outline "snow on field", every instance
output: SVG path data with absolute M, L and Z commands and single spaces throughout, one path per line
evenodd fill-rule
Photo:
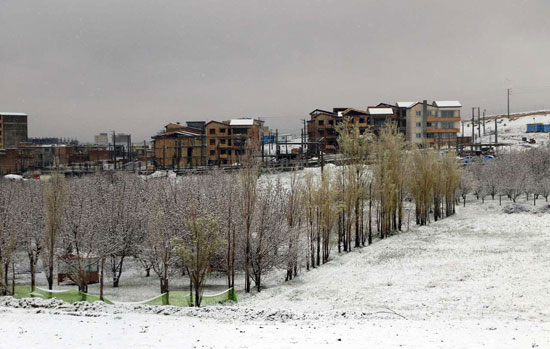
M 303 271 L 294 281 L 283 283 L 278 273 L 272 275 L 265 290 L 246 296 L 239 292 L 239 304 L 196 309 L 167 307 L 89 304 L 64 304 L 54 300 L 26 300 L 0 299 L 0 348 L 69 346 L 78 347 L 236 347 L 240 348 L 301 347 L 443 347 L 447 348 L 486 347 L 493 348 L 550 347 L 550 215 L 544 208 L 549 205 L 540 200 L 537 208 L 526 202 L 519 203 L 532 212 L 504 213 L 503 209 L 509 203 L 487 200 L 484 205 L 469 198 L 466 208 L 459 207 L 456 215 L 425 227 L 411 225 L 411 229 L 348 254 L 338 256 L 334 249 L 331 262 L 311 272 Z
M 505 143 L 514 144 L 513 148 L 518 149 L 534 147 L 550 144 L 550 135 L 547 133 L 527 133 L 527 124 L 535 123 L 550 124 L 550 113 L 546 114 L 532 115 L 527 114 L 517 117 L 505 117 L 498 119 L 497 123 L 498 139 L 499 143 Z M 483 135 L 483 125 L 481 131 L 481 138 L 483 143 L 494 143 L 494 120 L 487 120 L 485 127 L 485 135 Z M 471 122 L 464 120 L 464 136 L 472 136 Z M 537 142 L 534 144 L 530 144 L 521 140 L 525 136 L 528 140 L 533 139 Z M 474 124 L 476 143 L 478 140 L 478 129 L 476 124 Z

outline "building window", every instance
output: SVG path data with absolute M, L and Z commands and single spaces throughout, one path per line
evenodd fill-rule
M 421 122 L 417 122 L 416 125 L 416 127 L 422 127 L 422 123 Z
M 416 111 L 416 116 L 422 116 L 422 111 Z
M 330 125 L 334 125 L 334 120 L 328 120 L 328 124 Z
M 416 133 L 416 138 L 419 138 L 417 139 L 421 138 L 421 133 Z
M 231 146 L 232 144 L 232 140 L 230 139 L 228 139 L 228 145 Z
M 220 128 L 220 133 L 225 133 L 226 129 L 224 128 Z
M 319 136 L 323 137 L 324 136 L 324 132 L 323 131 L 319 131 Z
M 319 120 L 318 123 L 319 126 L 324 125 L 324 120 Z
M 447 129 L 454 128 L 454 122 L 441 122 L 440 125 L 441 123 L 441 128 L 443 129 Z
M 226 139 L 220 139 L 220 143 L 223 144 L 225 144 L 226 143 Z
M 427 127 L 431 127 L 432 125 L 432 123 L 431 122 L 427 122 Z
M 210 150 L 210 155 L 213 156 L 215 155 L 215 151 L 214 150 Z
M 231 150 L 227 150 L 227 154 L 230 155 L 231 155 L 232 151 Z
M 224 155 L 226 154 L 226 150 L 225 149 L 221 149 L 220 152 L 223 156 Z
M 360 123 L 364 123 L 365 122 L 365 118 L 361 117 L 359 120 Z
M 215 140 L 214 139 L 210 139 L 210 145 L 214 145 L 215 144 Z
M 442 110 L 441 113 L 441 117 L 454 117 L 454 110 Z
M 210 129 L 209 132 L 211 134 L 215 134 L 215 129 Z

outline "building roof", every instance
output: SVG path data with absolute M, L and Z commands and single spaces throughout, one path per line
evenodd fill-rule
M 321 109 L 316 109 L 311 112 L 310 111 L 310 115 L 317 114 L 321 114 L 336 115 L 336 113 L 334 112 L 328 111 Z
M 175 132 L 171 132 L 163 133 L 159 134 L 152 137 L 150 137 L 154 139 L 158 138 L 174 136 L 194 137 L 200 137 L 201 135 L 195 133 L 183 131 L 173 131 Z
M 231 119 L 229 126 L 253 126 L 254 124 L 254 119 Z
M 368 115 L 367 111 L 365 111 L 353 108 L 347 108 L 345 111 L 341 112 L 341 115 L 339 111 L 339 116 L 344 116 L 351 113 L 351 114 L 355 113 L 357 114 Z
M 204 125 L 208 125 L 212 123 L 215 123 L 227 126 L 229 125 L 227 123 L 214 120 L 212 120 L 208 122 Z
M 373 107 L 369 107 L 368 110 L 369 114 L 374 115 L 393 115 L 394 113 L 392 108 L 385 108 Z
M 401 108 L 410 108 L 416 104 L 420 102 L 397 102 L 397 106 Z
M 434 101 L 433 105 L 434 104 L 437 107 L 462 107 L 461 103 L 458 101 Z
M 21 113 L 5 112 L 0 112 L 0 115 L 9 116 L 29 116 L 25 113 Z

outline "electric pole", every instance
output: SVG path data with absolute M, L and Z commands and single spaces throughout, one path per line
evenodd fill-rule
M 475 111 L 475 107 L 472 107 L 472 112 L 471 125 L 472 129 L 471 146 L 471 151 L 473 154 L 474 144 L 475 134 L 474 127 Z
M 480 107 L 478 107 L 478 137 L 480 141 L 480 143 L 482 143 L 481 138 L 481 120 Z
M 509 120 L 510 114 L 510 98 L 511 90 L 509 87 L 507 90 L 507 114 Z
M 483 133 L 484 137 L 486 135 L 485 124 L 485 117 L 486 109 L 484 109 L 483 114 Z

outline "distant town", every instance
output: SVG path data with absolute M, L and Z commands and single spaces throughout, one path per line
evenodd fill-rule
M 343 122 L 356 126 L 362 133 L 369 131 L 376 135 L 384 125 L 393 124 L 409 143 L 430 147 L 461 149 L 472 142 L 472 137 L 464 135 L 464 125 L 460 137 L 461 110 L 462 106 L 459 101 L 424 101 L 414 102 L 381 103 L 363 110 L 346 107 L 336 107 L 331 110 L 314 109 L 298 135 L 282 134 L 268 126 L 265 121 L 258 118 L 239 118 L 223 121 L 189 121 L 184 124 L 174 122 L 164 126 L 162 131 L 152 136 L 150 142 L 137 143 L 132 141 L 132 135 L 125 133 L 105 132 L 94 136 L 94 143 L 83 144 L 72 138 L 29 138 L 27 128 L 34 118 L 24 113 L 0 113 L 0 175 L 11 174 L 35 174 L 46 173 L 55 168 L 76 174 L 101 170 L 124 170 L 140 172 L 150 172 L 158 170 L 171 170 L 179 172 L 215 167 L 231 168 L 240 166 L 245 147 L 253 147 L 266 166 L 286 166 L 303 165 L 328 161 L 338 152 L 338 125 Z

